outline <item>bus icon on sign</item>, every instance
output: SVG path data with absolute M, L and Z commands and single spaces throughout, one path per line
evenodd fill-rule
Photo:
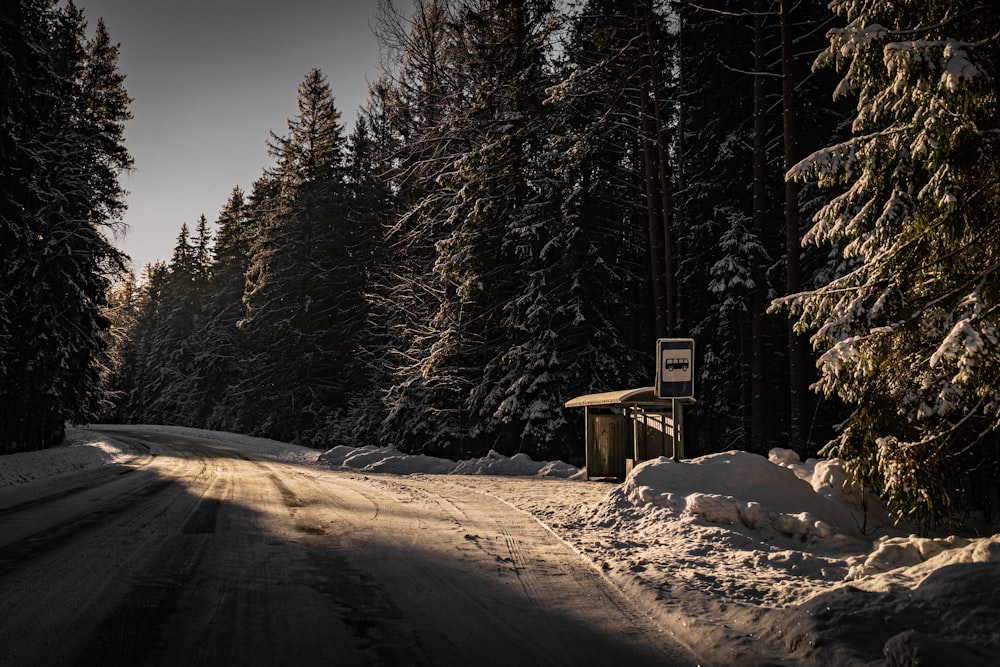
M 664 374 L 672 374 L 679 371 L 685 373 L 689 370 L 690 364 L 690 359 L 685 357 L 679 357 L 675 358 L 666 358 L 664 361 Z
M 666 382 L 688 382 L 691 378 L 691 351 L 683 349 L 669 350 L 669 354 L 662 357 L 661 376 L 661 381 Z
M 660 398 L 675 398 L 694 399 L 694 339 L 658 339 L 657 344 L 657 369 L 655 395 Z

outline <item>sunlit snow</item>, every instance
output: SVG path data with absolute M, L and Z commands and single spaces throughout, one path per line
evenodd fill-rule
M 462 462 L 405 454 L 393 449 L 336 447 L 324 452 L 258 438 L 170 427 L 143 427 L 153 431 L 205 437 L 261 456 L 361 474 L 439 474 L 479 489 L 534 515 L 556 534 L 701 653 L 735 664 L 869 664 L 990 664 L 1000 650 L 1000 536 L 940 535 L 920 537 L 891 526 L 879 502 L 852 485 L 839 461 L 811 460 L 802 463 L 793 451 L 774 448 L 768 457 L 733 451 L 681 462 L 663 458 L 639 464 L 622 485 L 583 481 L 583 471 L 561 462 L 536 462 L 521 454 L 510 458 L 497 454 Z M 111 463 L 127 464 L 134 454 L 125 446 L 85 429 L 70 429 L 67 447 L 0 457 L 0 490 Z M 492 475 L 489 482 L 475 476 Z

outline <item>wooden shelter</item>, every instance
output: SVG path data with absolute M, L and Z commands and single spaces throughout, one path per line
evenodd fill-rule
M 636 463 L 662 456 L 670 456 L 677 460 L 683 458 L 683 405 L 694 403 L 693 399 L 658 398 L 655 394 L 654 386 L 579 396 L 565 403 L 566 408 L 584 408 L 585 430 L 585 454 L 587 479 L 613 479 L 622 481 Z

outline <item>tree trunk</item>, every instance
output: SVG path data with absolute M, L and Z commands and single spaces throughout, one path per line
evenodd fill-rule
M 652 91 L 652 104 L 654 112 L 660 192 L 661 198 L 660 209 L 663 233 L 664 281 L 664 291 L 666 314 L 666 336 L 673 336 L 677 320 L 675 296 L 676 292 L 673 262 L 673 245 L 670 218 L 670 191 L 664 125 L 659 95 L 659 84 L 652 35 L 652 9 L 649 2 L 641 2 L 644 17 L 644 30 L 650 86 Z
M 753 268 L 754 284 L 750 303 L 752 349 L 751 356 L 751 450 L 757 453 L 764 453 L 767 449 L 767 427 L 769 420 L 766 413 L 765 360 L 765 340 L 766 278 L 763 268 L 756 263 Z M 753 107 L 754 129 L 753 153 L 753 227 L 756 233 L 762 237 L 765 228 L 766 170 L 764 108 L 764 54 L 763 15 L 766 10 L 765 0 L 756 0 L 754 15 L 754 56 Z
M 676 18 L 678 22 L 676 51 L 679 55 L 676 70 L 676 96 L 679 101 L 675 109 L 677 131 L 675 141 L 676 158 L 674 166 L 674 192 L 683 193 L 686 185 L 685 170 L 685 137 L 684 133 L 685 123 L 685 104 L 680 101 L 684 99 L 685 91 L 685 69 L 683 64 L 683 54 L 684 36 L 686 29 L 684 23 L 685 11 L 678 11 Z M 686 304 L 685 299 L 687 295 L 683 284 L 676 284 L 675 293 L 677 315 L 676 320 L 682 320 L 685 315 Z M 673 213 L 676 220 L 683 224 L 687 219 L 683 198 L 679 198 L 674 201 Z M 683 253 L 682 236 L 678 241 L 678 252 Z
M 794 98 L 793 42 L 789 0 L 780 0 L 783 121 L 784 155 L 784 165 L 786 173 L 797 161 L 797 128 Z M 793 332 L 793 320 L 789 319 L 788 327 L 789 383 L 789 427 L 790 447 L 797 448 L 805 445 L 803 432 L 806 415 L 807 380 L 805 374 L 805 343 L 803 337 Z M 786 294 L 794 294 L 801 290 L 798 185 L 794 179 L 785 179 L 786 278 Z
M 665 337 L 667 329 L 664 302 L 664 278 L 665 274 L 662 263 L 663 251 L 662 233 L 657 219 L 656 186 L 653 163 L 652 132 L 650 110 L 650 71 L 644 64 L 644 55 L 641 45 L 637 59 L 639 74 L 639 90 L 644 176 L 644 183 L 650 246 L 650 260 L 655 329 L 657 338 Z M 642 35 L 641 13 L 641 0 L 635 3 L 637 29 Z

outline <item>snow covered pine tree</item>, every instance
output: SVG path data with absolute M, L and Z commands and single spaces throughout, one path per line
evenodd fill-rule
M 86 23 L 80 10 L 45 0 L 6 0 L 0 7 L 0 204 L 0 453 L 49 447 L 62 441 L 66 420 L 85 418 L 96 403 L 108 322 L 101 312 L 110 277 L 124 273 L 124 256 L 111 246 L 101 229 L 113 226 L 124 208 L 124 194 L 117 175 L 133 163 L 123 143 L 129 101 L 116 65 L 118 51 L 101 22 L 89 42 L 85 36 Z
M 832 65 L 845 72 L 834 96 L 858 95 L 853 138 L 812 154 L 789 171 L 788 177 L 843 188 L 816 216 L 805 243 L 840 244 L 851 270 L 815 290 L 791 295 L 774 303 L 792 309 L 799 331 L 815 330 L 811 343 L 823 352 L 819 362 L 822 375 L 816 386 L 828 395 L 836 394 L 854 407 L 852 416 L 825 453 L 845 459 L 863 482 L 885 493 L 897 518 L 931 523 L 955 516 L 957 511 L 984 507 L 988 499 L 979 481 L 997 481 L 1000 420 L 1000 138 L 997 91 L 1000 60 L 1000 18 L 990 4 L 974 0 L 897 3 L 880 0 L 840 0 L 831 6 L 847 20 L 847 27 L 829 32 L 830 46 L 817 58 L 816 67 Z

